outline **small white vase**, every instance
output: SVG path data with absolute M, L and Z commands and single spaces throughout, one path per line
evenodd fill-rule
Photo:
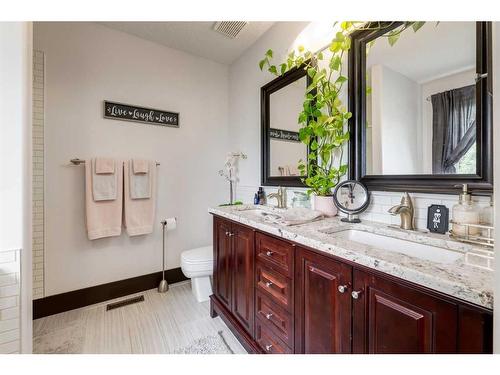
M 319 196 L 315 195 L 314 194 L 313 199 L 314 210 L 322 212 L 325 216 L 329 217 L 333 217 L 337 215 L 338 211 L 337 208 L 334 203 L 333 198 L 332 196 Z

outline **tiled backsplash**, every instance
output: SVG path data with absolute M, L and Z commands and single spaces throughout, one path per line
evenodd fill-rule
M 360 215 L 360 219 L 365 220 L 385 223 L 399 225 L 400 221 L 400 217 L 391 215 L 387 212 L 389 208 L 400 203 L 403 192 L 371 192 L 371 203 L 367 210 Z M 418 229 L 425 229 L 427 225 L 427 210 L 430 205 L 435 204 L 442 204 L 449 208 L 451 220 L 452 208 L 458 201 L 458 190 L 456 195 L 410 193 L 413 203 L 415 211 L 415 224 Z M 258 186 L 237 186 L 236 194 L 237 198 L 245 203 L 253 203 L 254 194 L 258 190 Z M 307 189 L 295 188 L 287 188 L 287 195 L 288 207 L 291 207 L 291 203 L 293 198 L 293 191 L 304 191 Z M 473 196 L 473 200 L 477 202 L 481 207 L 489 205 L 489 197 L 479 197 Z M 276 187 L 264 187 L 266 194 L 277 191 Z M 276 203 L 272 200 L 271 205 Z
M 361 219 L 391 224 L 400 224 L 400 217 L 391 215 L 387 211 L 393 206 L 400 204 L 403 193 L 397 192 L 372 192 L 371 197 L 371 203 L 367 210 L 359 216 Z M 410 193 L 414 207 L 415 215 L 415 224 L 418 229 L 425 229 L 427 226 L 427 210 L 430 205 L 435 204 L 441 204 L 446 206 L 450 211 L 450 220 L 452 213 L 452 208 L 458 201 L 458 190 L 456 195 L 444 195 L 416 193 Z M 473 200 L 477 202 L 480 206 L 487 206 L 489 203 L 489 197 L 473 197 Z
M 33 299 L 44 297 L 44 53 L 40 51 L 33 51 L 33 121 L 32 130 L 33 152 L 33 180 L 32 184 L 33 190 L 32 210 L 33 220 L 33 242 L 32 246 L 33 252 Z
M 20 266 L 20 250 L 9 250 L 7 251 L 0 251 L 0 354 L 6 354 L 19 352 L 20 346 L 20 332 L 19 317 L 20 311 L 19 298 L 20 282 L 19 278 Z

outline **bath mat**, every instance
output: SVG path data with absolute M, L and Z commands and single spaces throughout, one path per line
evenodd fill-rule
M 185 347 L 175 350 L 173 354 L 234 354 L 233 350 L 229 346 L 223 336 L 222 331 L 219 331 L 217 336 L 214 335 L 201 338 L 196 340 L 191 344 Z

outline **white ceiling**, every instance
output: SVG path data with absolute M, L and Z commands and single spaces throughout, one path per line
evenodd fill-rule
M 436 22 L 427 22 L 422 28 L 415 33 L 410 29 L 403 32 L 395 45 L 391 47 L 386 38 L 377 41 L 368 53 L 366 67 L 379 64 L 386 66 L 398 72 L 415 81 L 421 83 L 475 67 L 476 55 L 476 28 L 475 22 L 441 22 L 436 26 Z
M 273 22 L 249 22 L 234 40 L 216 32 L 213 28 L 215 22 L 99 22 L 99 24 L 148 40 L 173 48 L 177 49 L 224 64 L 230 64 L 243 54 L 254 42 L 274 24 Z

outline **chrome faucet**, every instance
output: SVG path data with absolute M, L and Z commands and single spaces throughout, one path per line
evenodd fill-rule
M 277 200 L 277 208 L 286 208 L 287 204 L 286 199 L 286 189 L 280 186 L 278 189 L 277 193 L 272 193 L 267 196 L 269 198 L 276 198 Z
M 401 203 L 389 209 L 388 212 L 392 215 L 400 215 L 401 222 L 400 229 L 410 230 L 414 230 L 414 210 L 411 198 L 407 191 L 406 191 L 401 199 Z

